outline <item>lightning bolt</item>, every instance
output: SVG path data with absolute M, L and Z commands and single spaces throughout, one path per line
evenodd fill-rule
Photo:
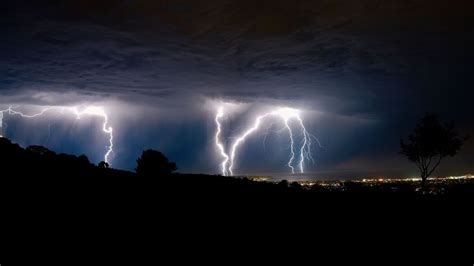
M 226 168 L 229 157 L 225 152 L 224 145 L 221 143 L 219 138 L 221 133 L 221 129 L 220 118 L 224 117 L 223 107 L 220 107 L 217 114 L 215 118 L 215 122 L 217 127 L 217 131 L 215 137 L 215 143 L 218 148 L 220 152 L 222 157 L 224 157 L 224 159 L 222 163 L 221 162 L 222 174 L 223 176 L 227 176 L 227 170 Z
M 3 113 L 6 111 L 4 110 L 0 110 L 0 137 L 3 137 Z
M 231 148 L 230 163 L 228 170 L 231 176 L 232 174 L 233 176 L 233 168 L 236 151 L 239 145 L 251 134 L 259 128 L 262 119 L 263 119 L 270 115 L 272 113 L 268 113 L 257 117 L 253 126 L 245 132 L 239 137 L 238 137 L 234 143 Z
M 84 115 L 97 116 L 102 117 L 103 120 L 102 131 L 109 136 L 109 145 L 107 149 L 107 151 L 104 156 L 104 161 L 110 165 L 109 158 L 110 154 L 113 152 L 113 128 L 110 126 L 108 126 L 108 116 L 105 111 L 102 107 L 93 106 L 89 106 L 82 110 L 79 110 L 78 107 L 72 107 L 72 110 L 74 114 L 75 114 L 77 119 L 79 119 Z
M 288 123 L 288 121 L 289 119 L 285 117 L 283 120 L 284 120 L 285 127 L 287 128 L 289 134 L 290 142 L 290 158 L 287 164 L 288 166 L 291 170 L 292 174 L 294 174 L 294 168 L 292 165 L 295 155 L 294 148 L 294 144 L 293 133 L 291 128 Z
M 43 108 L 40 112 L 32 114 L 25 114 L 19 111 L 15 110 L 18 107 L 11 106 L 4 110 L 0 110 L 0 137 L 2 137 L 1 132 L 3 125 L 3 119 L 5 112 L 12 116 L 15 115 L 19 116 L 23 118 L 35 118 L 43 115 L 47 112 L 54 110 L 58 111 L 62 114 L 66 111 L 75 115 L 76 119 L 81 119 L 81 117 L 86 115 L 90 116 L 94 116 L 102 118 L 103 122 L 102 127 L 102 131 L 108 136 L 109 140 L 109 145 L 107 146 L 107 150 L 104 156 L 104 161 L 110 165 L 109 157 L 113 151 L 113 128 L 107 124 L 109 124 L 109 120 L 108 116 L 103 108 L 98 106 L 88 106 L 84 108 L 80 108 L 76 106 L 72 107 L 55 106 Z
M 244 143 L 249 136 L 260 128 L 262 121 L 269 117 L 275 116 L 283 121 L 285 127 L 289 134 L 290 146 L 290 157 L 287 164 L 293 175 L 295 172 L 295 168 L 293 165 L 296 157 L 294 136 L 292 127 L 290 125 L 289 121 L 293 119 L 297 120 L 303 134 L 301 147 L 300 149 L 298 166 L 300 173 L 304 173 L 304 160 L 310 160 L 314 162 L 311 150 L 311 138 L 315 138 L 312 134 L 308 133 L 298 110 L 291 108 L 280 108 L 256 117 L 254 124 L 238 137 L 236 139 L 231 148 L 230 157 L 225 152 L 224 146 L 219 141 L 219 136 L 221 132 L 221 125 L 219 120 L 223 115 L 223 107 L 219 107 L 215 120 L 217 125 L 216 138 L 216 144 L 222 155 L 225 159 L 221 164 L 223 176 L 228 174 L 233 175 L 233 169 L 239 146 Z M 225 167 L 229 164 L 228 168 Z
M 303 133 L 303 137 L 302 141 L 303 143 L 300 150 L 300 159 L 299 164 L 300 172 L 303 173 L 304 169 L 304 162 L 305 160 L 312 161 L 314 164 L 314 159 L 312 156 L 311 147 L 312 143 L 312 139 L 316 140 L 317 143 L 319 148 L 323 148 L 320 143 L 318 139 L 312 134 L 307 131 L 302 119 L 300 116 L 296 117 L 298 121 Z

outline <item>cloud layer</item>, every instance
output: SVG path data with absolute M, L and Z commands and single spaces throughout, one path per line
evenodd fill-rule
M 328 150 L 320 151 L 319 162 L 312 170 L 341 167 L 355 161 L 363 168 L 382 157 L 396 157 L 398 140 L 407 133 L 421 114 L 426 111 L 440 112 L 448 119 L 455 119 L 464 131 L 472 132 L 472 100 L 473 18 L 467 13 L 472 4 L 468 1 L 426 1 L 422 0 L 362 1 L 209 1 L 70 1 L 66 4 L 61 1 L 19 1 L 7 3 L 0 20 L 2 39 L 0 46 L 0 103 L 55 105 L 75 104 L 79 102 L 105 102 L 110 105 L 121 130 L 118 139 L 124 148 L 116 158 L 120 167 L 133 168 L 133 159 L 143 147 L 151 146 L 162 149 L 186 171 L 217 172 L 212 138 L 213 128 L 210 103 L 225 101 L 271 106 L 291 106 L 307 110 L 307 121 L 326 144 Z M 245 163 L 241 168 L 247 172 L 284 171 L 281 165 L 282 157 L 260 164 Z M 260 149 L 246 150 L 249 162 L 260 153 Z M 229 124 L 236 131 L 244 125 Z M 463 157 L 474 153 L 471 147 Z M 462 164 L 461 169 L 468 171 L 468 166 Z

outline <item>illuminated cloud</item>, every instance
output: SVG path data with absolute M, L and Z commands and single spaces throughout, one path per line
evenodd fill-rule
M 305 128 L 319 137 L 324 146 L 315 166 L 309 166 L 308 171 L 335 168 L 358 157 L 377 159 L 381 156 L 398 153 L 398 139 L 408 132 L 418 117 L 426 111 L 436 111 L 456 121 L 463 131 L 472 132 L 473 60 L 474 35 L 467 29 L 472 22 L 471 1 L 397 1 L 301 1 L 275 0 L 269 5 L 258 5 L 252 0 L 194 1 L 170 1 L 164 6 L 161 1 L 112 1 L 92 3 L 76 0 L 65 2 L 49 1 L 39 4 L 19 0 L 6 2 L 0 14 L 0 32 L 4 37 L 0 46 L 0 111 L 11 105 L 64 106 L 104 106 L 114 128 L 114 166 L 133 170 L 136 158 L 144 148 L 156 148 L 165 152 L 183 171 L 216 173 L 216 163 L 226 158 L 215 152 L 217 137 L 226 145 L 225 136 L 235 136 L 244 131 L 257 115 L 267 111 L 256 107 L 286 106 L 305 111 Z M 242 165 L 238 172 L 287 172 L 287 166 L 279 164 L 288 153 L 280 151 L 264 157 L 260 146 L 252 145 L 261 140 L 257 136 L 239 149 Z M 236 106 L 225 105 L 225 114 L 232 114 L 232 121 L 223 120 L 222 132 L 215 136 L 217 102 L 233 102 Z M 77 146 L 92 145 L 81 139 L 80 143 L 56 144 L 53 148 L 68 152 L 83 152 Z M 13 117 L 12 126 L 5 129 L 10 137 L 30 143 L 27 137 L 13 127 Z M 40 134 L 49 130 L 47 126 L 34 129 Z M 294 165 L 300 170 L 301 159 L 295 158 Z M 474 162 L 466 156 L 464 168 Z M 301 157 L 301 149 L 294 148 L 295 156 Z

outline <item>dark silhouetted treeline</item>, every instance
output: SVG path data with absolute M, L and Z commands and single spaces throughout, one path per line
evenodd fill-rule
M 252 244 L 252 238 L 270 239 L 275 238 L 285 242 L 284 237 L 296 237 L 307 243 L 320 240 L 323 235 L 327 239 L 336 239 L 343 236 L 352 235 L 351 239 L 367 239 L 367 235 L 377 236 L 386 241 L 399 237 L 399 241 L 405 240 L 406 236 L 416 236 L 423 239 L 429 236 L 437 236 L 442 228 L 448 228 L 451 236 L 464 236 L 470 217 L 472 213 L 473 191 L 472 183 L 448 188 L 444 194 L 422 195 L 414 191 L 414 185 L 402 186 L 396 190 L 388 186 L 363 186 L 354 182 L 346 182 L 343 189 L 335 190 L 319 186 L 308 189 L 294 183 L 285 182 L 275 183 L 258 182 L 243 178 L 191 174 L 171 174 L 174 168 L 171 162 L 165 167 L 169 170 L 163 176 L 147 170 L 143 175 L 112 169 L 103 164 L 99 167 L 90 163 L 86 156 L 75 156 L 55 153 L 43 147 L 32 146 L 25 149 L 4 138 L 0 138 L 0 183 L 2 202 L 3 230 L 10 235 L 8 242 L 19 241 L 26 242 L 37 250 L 46 247 L 45 243 L 53 239 L 66 252 L 71 247 L 62 243 L 91 247 L 102 252 L 106 246 L 117 248 L 161 249 L 176 245 L 180 251 L 182 244 L 192 243 L 192 249 L 205 247 L 209 241 L 217 246 L 226 245 L 220 243 L 241 243 L 245 246 Z
M 4 187 L 19 194 L 41 200 L 51 197 L 58 201 L 76 201 L 84 203 L 109 202 L 115 207 L 124 205 L 155 206 L 151 204 L 165 204 L 164 206 L 180 203 L 193 206 L 206 207 L 218 205 L 222 203 L 266 209 L 274 207 L 289 206 L 296 208 L 300 206 L 307 206 L 321 210 L 335 205 L 342 210 L 349 206 L 370 207 L 376 202 L 385 202 L 389 204 L 405 203 L 409 206 L 427 202 L 452 200 L 456 201 L 471 200 L 474 194 L 473 182 L 437 188 L 437 193 L 423 195 L 415 191 L 419 184 L 401 184 L 395 188 L 391 184 L 370 186 L 354 182 L 342 182 L 342 188 L 334 189 L 330 187 L 317 186 L 305 188 L 298 184 L 284 181 L 277 183 L 259 182 L 244 178 L 225 177 L 217 175 L 181 174 L 171 174 L 177 167 L 158 151 L 146 150 L 137 161 L 140 174 L 108 168 L 103 162 L 97 166 L 91 163 L 85 155 L 77 156 L 56 153 L 40 146 L 30 146 L 25 149 L 5 138 L 0 138 L 1 181 Z
M 104 177 L 102 178 L 113 177 L 121 178 L 128 177 L 132 177 L 133 173 L 112 169 L 94 166 L 85 155 L 77 156 L 65 154 L 57 154 L 42 146 L 30 146 L 25 149 L 5 138 L 0 138 L 0 160 L 1 166 L 4 170 L 2 174 L 2 178 L 12 179 L 13 178 L 26 178 L 30 179 L 39 178 L 54 178 L 59 177 L 63 178 L 84 177 Z
M 110 168 L 102 162 L 97 166 L 91 163 L 85 155 L 77 156 L 65 154 L 58 154 L 41 146 L 30 146 L 25 149 L 5 138 L 0 138 L 1 180 L 15 182 L 23 180 L 24 184 L 38 184 L 38 189 L 43 188 L 47 190 L 53 187 L 62 190 L 61 185 L 67 184 L 68 189 L 77 189 L 85 192 L 93 190 L 97 187 L 103 188 L 102 194 L 110 193 L 114 189 L 133 194 L 140 190 L 147 191 L 151 194 L 189 196 L 201 199 L 213 196 L 234 198 L 233 195 L 258 197 L 267 199 L 267 197 L 280 199 L 285 197 L 306 199 L 333 198 L 339 199 L 347 197 L 352 198 L 394 198 L 401 197 L 405 199 L 454 197 L 466 194 L 470 196 L 474 190 L 473 182 L 462 184 L 455 184 L 438 189 L 436 193 L 425 195 L 415 192 L 417 184 L 401 184 L 394 188 L 393 184 L 369 186 L 354 182 L 342 182 L 343 188 L 335 189 L 319 186 L 305 188 L 295 182 L 282 181 L 278 183 L 252 181 L 246 178 L 225 177 L 217 175 L 183 174 L 170 173 L 176 169 L 176 165 L 168 160 L 161 152 L 147 149 L 137 161 L 137 173 Z

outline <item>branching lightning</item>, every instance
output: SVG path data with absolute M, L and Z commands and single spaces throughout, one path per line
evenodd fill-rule
M 90 116 L 94 116 L 99 117 L 103 119 L 102 130 L 108 136 L 109 140 L 109 145 L 105 148 L 108 148 L 104 156 L 104 161 L 110 165 L 109 157 L 113 151 L 113 128 L 108 125 L 109 119 L 103 107 L 93 106 L 89 106 L 82 108 L 76 106 L 72 107 L 64 107 L 60 106 L 46 107 L 39 112 L 32 114 L 25 114 L 19 111 L 15 110 L 17 107 L 11 106 L 4 110 L 0 110 L 0 137 L 2 136 L 1 131 L 4 125 L 3 120 L 4 114 L 6 113 L 13 116 L 15 115 L 19 116 L 23 118 L 35 118 L 43 115 L 47 112 L 56 110 L 62 114 L 66 111 L 74 115 L 77 119 L 81 119 L 84 115 Z
M 292 165 L 295 155 L 294 148 L 294 144 L 293 133 L 288 123 L 288 118 L 285 117 L 283 120 L 284 120 L 285 126 L 287 129 L 289 134 L 290 142 L 290 158 L 288 162 L 288 166 L 291 170 L 292 174 L 294 174 L 295 173 L 294 168 Z M 302 169 L 301 172 L 303 172 Z
M 229 159 L 229 157 L 225 152 L 224 145 L 220 142 L 221 126 L 220 122 L 220 118 L 222 118 L 224 114 L 223 109 L 223 107 L 220 107 L 217 114 L 215 118 L 215 120 L 217 127 L 217 131 L 215 137 L 215 141 L 216 145 L 220 151 L 222 157 L 224 157 L 224 161 L 221 164 L 222 169 L 222 173 L 225 177 L 227 175 L 227 171 L 226 166 Z
M 293 175 L 295 172 L 295 168 L 294 164 L 296 155 L 295 148 L 295 143 L 293 130 L 290 124 L 290 120 L 296 120 L 301 130 L 303 136 L 299 155 L 298 167 L 300 173 L 304 173 L 304 160 L 310 160 L 314 162 L 311 150 L 311 138 L 317 139 L 307 131 L 302 119 L 298 110 L 290 108 L 279 108 L 271 112 L 266 113 L 257 117 L 253 125 L 236 138 L 230 149 L 230 156 L 225 151 L 224 145 L 220 142 L 221 128 L 220 120 L 224 115 L 223 107 L 219 107 L 215 120 L 217 127 L 215 138 L 216 138 L 216 145 L 224 159 L 221 164 L 222 173 L 224 176 L 229 175 L 233 175 L 233 168 L 237 155 L 239 146 L 241 146 L 249 136 L 260 128 L 262 121 L 269 117 L 275 117 L 280 118 L 283 122 L 285 127 L 288 132 L 290 143 L 290 149 L 289 160 L 287 164 Z

